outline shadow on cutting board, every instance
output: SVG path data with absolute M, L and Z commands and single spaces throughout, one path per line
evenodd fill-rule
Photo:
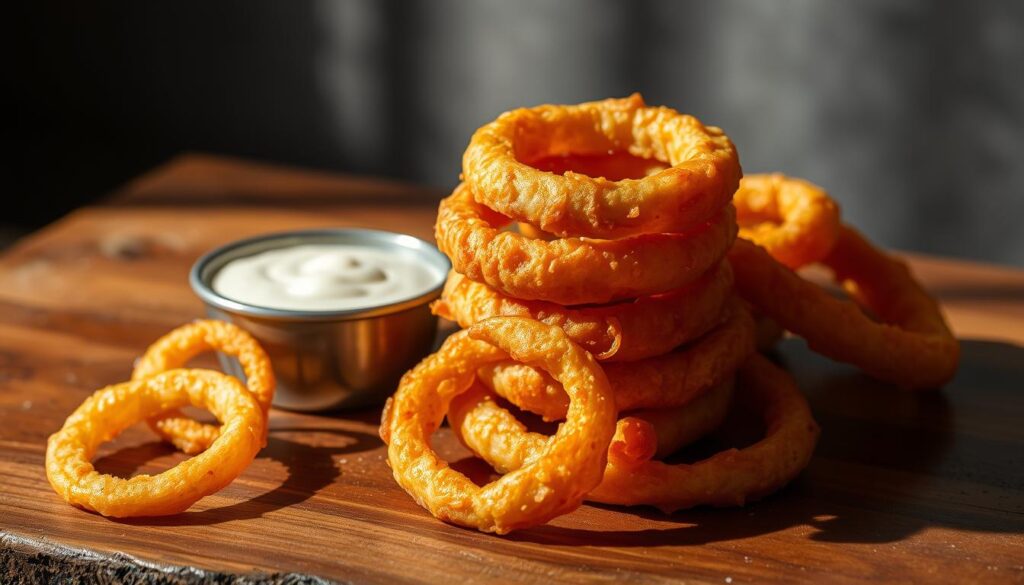
M 812 353 L 800 340 L 786 340 L 776 357 L 794 374 L 809 400 L 823 431 L 812 463 L 797 480 L 775 495 L 742 508 L 724 509 L 699 508 L 666 515 L 646 507 L 628 508 L 594 505 L 623 514 L 616 527 L 629 525 L 630 515 L 680 526 L 661 529 L 586 530 L 547 525 L 511 534 L 510 539 L 550 544 L 628 547 L 634 546 L 695 545 L 741 539 L 803 526 L 811 527 L 810 540 L 846 543 L 887 543 L 899 541 L 932 526 L 968 531 L 1024 534 L 1024 424 L 1024 348 L 1004 343 L 963 339 L 961 366 L 956 379 L 941 392 L 911 392 L 897 390 Z
M 811 528 L 808 539 L 831 542 L 894 543 L 934 525 L 968 531 L 1024 534 L 1024 470 L 1020 446 L 1024 440 L 1024 348 L 1002 343 L 972 340 L 963 341 L 961 367 L 956 379 L 941 392 L 904 392 L 865 377 L 852 368 L 836 364 L 809 351 L 800 340 L 786 340 L 775 357 L 794 374 L 823 430 L 813 461 L 799 478 L 779 493 L 740 509 L 699 508 L 666 515 L 645 507 L 592 506 L 615 513 L 607 529 L 579 529 L 548 525 L 513 533 L 509 539 L 564 545 L 616 546 L 620 547 L 699 544 L 734 540 L 801 527 Z M 283 483 L 252 499 L 217 508 L 164 517 L 121 520 L 126 523 L 169 526 L 211 524 L 258 517 L 268 512 L 304 502 L 338 479 L 337 456 L 381 447 L 379 437 L 347 429 L 272 429 L 268 445 L 258 457 L 274 460 L 289 470 Z M 98 470 L 127 478 L 141 466 L 174 451 L 161 443 L 152 442 L 119 450 L 96 461 Z M 487 465 L 478 459 L 467 457 L 451 464 L 481 484 L 493 478 Z M 671 458 L 677 461 L 699 460 L 723 446 L 711 438 Z M 290 431 L 308 436 L 311 431 L 333 435 L 338 440 L 309 443 L 289 439 Z M 671 525 L 664 529 L 628 530 L 636 516 Z M 376 419 L 376 412 L 361 418 Z
M 111 520 L 132 525 L 175 526 L 208 525 L 244 519 L 258 518 L 269 512 L 305 502 L 321 489 L 334 483 L 340 473 L 335 461 L 336 456 L 366 451 L 379 447 L 382 441 L 375 435 L 356 431 L 325 428 L 272 428 L 269 434 L 267 446 L 258 454 L 257 459 L 270 459 L 283 465 L 287 470 L 287 478 L 273 489 L 251 499 L 220 507 L 198 511 L 188 511 L 171 516 L 116 519 Z M 119 450 L 96 461 L 96 469 L 102 473 L 109 473 L 122 477 L 129 477 L 140 467 L 159 457 L 175 453 L 174 448 L 162 442 L 150 442 L 144 444 Z M 345 441 L 342 445 L 315 445 L 283 438 L 291 432 L 301 433 L 306 436 L 315 433 L 333 435 Z M 301 467 L 302 473 L 296 473 Z

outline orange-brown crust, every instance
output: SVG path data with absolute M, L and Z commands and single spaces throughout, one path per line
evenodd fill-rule
M 455 272 L 450 273 L 441 298 L 431 306 L 435 314 L 456 321 L 463 328 L 482 320 L 494 316 L 528 316 L 548 324 L 560 326 L 570 337 L 602 361 L 633 361 L 663 354 L 702 335 L 721 322 L 723 308 L 732 289 L 732 275 L 728 263 L 723 262 L 700 279 L 676 291 L 607 305 L 578 307 L 568 307 L 544 301 L 524 301 L 507 296 L 483 284 L 475 282 Z
M 527 221 L 554 235 L 610 239 L 643 234 L 690 231 L 695 226 L 712 218 L 729 200 L 742 176 L 735 147 L 719 128 L 705 126 L 695 118 L 664 107 L 647 107 L 638 93 L 624 99 L 612 99 L 575 105 L 547 105 L 510 111 L 475 132 L 463 157 L 463 174 L 477 202 L 518 221 Z M 639 179 L 612 180 L 570 172 L 559 174 L 539 170 L 529 163 L 552 156 L 579 155 L 601 155 L 623 150 L 634 156 L 662 161 L 670 167 Z
M 806 400 L 797 387 L 791 376 L 758 354 L 754 354 L 739 370 L 734 400 L 761 411 L 767 432 L 762 440 L 746 448 L 723 451 L 705 460 L 692 464 L 670 464 L 655 460 L 640 461 L 611 454 L 602 485 L 587 497 L 605 503 L 625 505 L 652 505 L 666 512 L 702 505 L 723 506 L 740 506 L 778 490 L 797 476 L 809 464 L 819 432 Z
M 851 227 L 843 226 L 835 249 L 821 262 L 834 271 L 836 280 L 844 285 L 853 298 L 879 318 L 882 322 L 872 321 L 856 303 L 837 298 L 775 261 L 762 247 L 739 239 L 728 257 L 736 274 L 736 287 L 740 295 L 787 330 L 806 339 L 811 348 L 829 358 L 856 366 L 870 375 L 907 388 L 936 388 L 953 378 L 959 359 L 959 344 L 949 330 L 938 304 L 913 277 L 905 263 L 875 248 Z
M 397 481 L 415 500 L 441 520 L 500 534 L 541 523 L 579 507 L 585 494 L 600 482 L 615 424 L 615 410 L 607 380 L 593 356 L 572 342 L 561 329 L 528 318 L 498 317 L 483 321 L 448 338 L 439 350 L 406 374 L 383 412 L 380 436 L 388 443 L 388 459 Z M 566 419 L 545 451 L 524 467 L 480 488 L 450 467 L 431 448 L 429 438 L 441 423 L 452 399 L 472 387 L 476 369 L 487 363 L 510 358 L 543 367 L 562 384 L 572 399 Z
M 113 517 L 154 516 L 174 514 L 185 510 L 196 501 L 225 487 L 246 469 L 262 446 L 265 434 L 265 418 L 254 396 L 235 378 L 208 370 L 172 370 L 153 376 L 103 388 L 85 400 L 67 420 L 61 429 L 49 438 L 46 455 L 47 477 L 55 491 L 72 505 Z M 140 475 L 126 479 L 98 473 L 90 461 L 100 444 L 110 440 L 133 424 L 167 410 L 189 405 L 207 409 L 221 421 L 220 433 L 202 453 L 154 476 Z
M 711 220 L 689 233 L 649 234 L 614 240 L 567 238 L 545 241 L 498 229 L 509 221 L 474 201 L 464 183 L 440 203 L 435 233 L 439 247 L 451 259 L 454 270 L 478 282 L 483 282 L 509 296 L 527 300 L 544 300 L 565 305 L 603 303 L 668 292 L 691 283 L 717 264 L 727 253 L 736 235 L 735 210 L 728 205 Z
M 604 363 L 603 368 L 612 386 L 617 410 L 621 411 L 682 406 L 714 386 L 731 378 L 734 372 L 754 350 L 754 324 L 748 309 L 734 299 L 722 324 L 697 341 L 667 354 L 633 362 Z M 542 372 L 525 364 L 498 362 L 481 367 L 478 374 L 483 384 L 519 407 L 542 416 L 547 420 L 559 420 L 566 415 L 567 397 L 558 384 Z
M 959 358 L 959 344 L 946 323 L 938 305 L 914 278 L 906 264 L 878 250 L 852 228 L 844 226 L 836 245 L 822 263 L 833 270 L 836 281 L 842 283 L 853 299 L 876 315 L 882 322 L 872 320 L 855 303 L 838 299 L 775 261 L 763 248 L 742 239 L 738 240 L 728 257 L 734 268 L 738 293 L 788 331 L 805 338 L 812 349 L 835 360 L 855 365 L 874 377 L 911 389 L 938 388 L 955 376 Z
M 132 376 L 132 380 L 142 380 L 165 371 L 181 367 L 198 354 L 210 351 L 219 351 L 238 359 L 246 376 L 246 384 L 259 403 L 265 416 L 270 407 L 275 387 L 275 380 L 269 357 L 252 336 L 240 328 L 227 322 L 212 320 L 200 320 L 177 328 L 162 337 L 151 345 L 135 365 Z M 161 414 L 147 421 L 152 429 L 165 440 L 187 454 L 198 454 L 208 448 L 218 436 L 219 428 L 192 420 L 176 409 Z
M 823 189 L 807 181 L 776 173 L 761 175 L 748 175 L 742 179 L 733 199 L 740 228 L 740 236 L 761 245 L 778 261 L 793 269 L 822 260 L 828 255 L 839 236 L 840 222 L 839 208 Z
M 587 495 L 588 500 L 619 505 L 652 505 L 667 512 L 699 505 L 736 506 L 776 491 L 794 478 L 809 463 L 819 431 L 805 399 L 790 376 L 756 353 L 739 370 L 735 399 L 762 412 L 766 429 L 765 437 L 750 447 L 726 450 L 696 464 L 669 464 L 650 457 L 649 433 L 640 432 L 631 437 L 623 422 L 619 421 L 619 431 L 609 450 L 608 464 L 601 484 Z M 457 404 L 449 416 L 452 426 L 469 448 L 498 469 L 513 470 L 536 457 L 545 447 L 547 436 L 529 432 L 506 410 L 490 400 L 484 392 Z M 651 428 L 657 428 L 656 424 L 648 422 Z
M 615 433 L 609 448 L 610 456 L 641 461 L 668 455 L 713 431 L 720 425 L 728 412 L 733 391 L 733 380 L 728 380 L 680 407 L 634 411 L 618 420 Z M 496 395 L 477 381 L 469 391 L 455 398 L 450 404 L 447 417 L 451 428 L 462 443 L 500 472 L 515 470 L 532 461 L 543 451 L 551 437 L 530 431 L 510 412 L 496 402 Z

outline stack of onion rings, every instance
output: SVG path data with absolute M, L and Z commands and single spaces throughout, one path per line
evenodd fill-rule
M 735 149 L 723 131 L 666 108 L 647 107 L 637 94 L 626 99 L 515 110 L 478 130 L 463 158 L 464 181 L 441 203 L 435 228 L 438 245 L 452 259 L 453 271 L 433 311 L 465 327 L 405 375 L 383 411 L 380 431 L 396 481 L 421 505 L 445 521 L 499 534 L 539 524 L 577 508 L 584 500 L 674 510 L 699 505 L 739 505 L 781 489 L 809 463 L 819 433 L 807 403 L 786 373 L 760 355 L 787 331 L 805 338 L 812 349 L 906 388 L 938 387 L 955 375 L 960 350 L 939 309 L 902 262 L 883 253 L 840 220 L 838 207 L 819 186 L 779 174 L 742 177 Z M 177 329 L 154 343 L 135 367 L 132 381 L 96 391 L 48 441 L 46 471 L 53 488 L 72 504 L 110 516 L 174 514 L 232 481 L 264 445 L 275 380 L 266 354 L 244 331 L 225 323 L 203 321 Z M 89 461 L 100 444 L 142 419 L 167 441 L 194 457 L 160 475 L 121 479 L 98 474 Z M 734 409 L 754 409 L 764 418 L 764 438 L 742 449 L 727 449 L 693 464 L 672 463 L 673 453 L 717 430 Z M 431 447 L 430 436 L 446 418 L 463 444 L 505 476 L 481 488 L 448 466 Z M 178 369 L 199 352 L 215 350 L 237 358 L 246 376 L 246 384 L 217 372 Z M 817 263 L 831 270 L 854 302 L 840 300 L 793 270 Z M 517 419 L 510 406 L 562 423 L 551 437 L 534 432 Z M 198 424 L 176 409 L 185 405 L 208 407 L 222 426 Z
M 724 260 L 737 235 L 736 211 L 730 203 L 741 175 L 734 147 L 722 131 L 669 109 L 648 107 L 637 94 L 627 99 L 516 110 L 479 129 L 463 157 L 464 182 L 440 205 L 436 229 L 438 245 L 452 259 L 453 271 L 434 312 L 466 327 L 471 337 L 480 328 L 509 332 L 488 339 L 503 349 L 522 342 L 522 334 L 492 324 L 517 319 L 517 328 L 540 327 L 558 331 L 572 352 L 590 352 L 604 373 L 587 375 L 608 383 L 612 421 L 599 444 L 604 477 L 630 466 L 651 465 L 718 428 L 732 407 L 735 379 L 755 351 L 757 328 L 747 305 L 734 296 L 730 264 Z M 594 480 L 590 472 L 576 471 L 583 479 L 544 497 L 572 503 L 496 521 L 494 514 L 523 507 L 523 492 L 488 494 L 486 512 L 479 491 L 461 479 L 438 475 L 443 466 L 426 451 L 424 434 L 435 429 L 443 412 L 466 447 L 509 476 L 549 461 L 567 425 L 579 428 L 573 412 L 578 399 L 552 371 L 551 352 L 514 355 L 511 362 L 492 350 L 486 359 L 459 334 L 409 374 L 383 416 L 381 429 L 397 481 L 437 517 L 490 532 L 534 525 L 574 507 L 582 499 L 673 507 L 753 498 L 783 484 L 806 464 L 817 434 L 805 432 L 792 447 L 799 454 L 781 474 L 774 460 L 750 472 L 729 494 L 714 492 L 698 502 L 685 485 L 663 485 L 659 496 L 676 491 L 679 498 L 647 497 L 640 487 L 621 486 L 620 501 L 607 496 L 600 478 L 583 493 L 577 488 Z M 566 420 L 552 438 L 530 432 L 498 399 L 551 420 Z M 763 402 L 770 422 L 776 419 L 774 393 Z M 396 441 L 396 429 L 413 434 L 413 448 Z M 426 373 L 439 367 L 449 374 L 425 384 Z M 572 161 L 587 171 L 549 172 Z M 805 403 L 796 420 L 813 429 Z M 762 395 L 761 386 L 747 391 L 737 386 L 736 395 Z M 432 402 L 419 397 L 426 386 L 434 387 Z M 803 399 L 791 392 L 784 395 L 786 405 Z M 709 472 L 716 476 L 728 473 L 728 463 Z M 519 233 L 503 229 L 513 221 L 519 222 Z
M 778 490 L 808 465 L 819 432 L 805 400 L 787 374 L 757 354 L 772 347 L 786 330 L 807 337 L 811 347 L 879 377 L 915 388 L 944 382 L 956 368 L 956 345 L 936 306 L 900 263 L 880 253 L 839 221 L 839 208 L 821 187 L 778 174 L 742 177 L 734 148 L 722 131 L 669 109 L 648 107 L 638 95 L 570 106 L 542 106 L 509 112 L 476 131 L 463 157 L 463 183 L 440 205 L 435 234 L 440 248 L 452 259 L 453 271 L 434 312 L 470 329 L 510 330 L 492 325 L 516 318 L 520 328 L 531 319 L 562 330 L 567 345 L 588 351 L 601 363 L 619 419 L 602 448 L 608 459 L 601 481 L 584 495 L 587 500 L 624 505 L 651 505 L 667 511 L 698 505 L 739 505 Z M 552 445 L 564 443 L 564 424 L 553 438 L 532 431 L 509 410 L 509 404 L 551 421 L 568 420 L 578 429 L 576 397 L 551 370 L 551 356 L 521 352 L 509 362 L 491 352 L 484 360 L 460 335 L 414 370 L 395 396 L 409 407 L 386 409 L 381 428 L 397 480 L 437 517 L 492 532 L 537 524 L 574 506 L 517 516 L 513 524 L 480 512 L 480 491 L 447 477 L 431 483 L 439 462 L 412 458 L 394 444 L 395 429 L 421 426 L 413 453 L 422 459 L 425 431 L 434 431 L 445 408 L 454 433 L 467 448 L 507 476 L 551 462 Z M 695 464 L 671 464 L 664 457 L 716 430 L 732 407 L 752 407 L 764 415 L 765 437 L 749 447 L 724 451 Z M 814 262 L 829 266 L 857 302 L 884 322 L 876 323 L 855 305 L 837 300 L 791 271 Z M 423 407 L 405 396 L 422 392 L 422 371 L 436 368 L 452 373 L 430 382 L 439 397 Z M 487 504 L 502 511 L 522 501 L 522 491 Z M 523 334 L 509 332 L 513 339 L 490 336 L 489 341 L 506 349 L 522 342 Z M 580 496 L 577 482 L 556 497 L 575 503 Z M 504 229 L 517 221 L 518 231 Z
M 132 381 L 103 388 L 88 398 L 47 442 L 46 472 L 53 489 L 70 504 L 108 516 L 119 517 L 168 515 L 182 512 L 198 500 L 225 487 L 246 469 L 266 442 L 268 412 L 275 385 L 267 355 L 250 335 L 231 324 L 215 321 L 199 321 L 174 330 L 152 345 L 136 366 Z M 146 420 L 164 438 L 193 457 L 156 476 L 140 475 L 127 479 L 97 473 L 90 461 L 100 444 L 109 441 L 131 425 Z M 217 372 L 197 369 L 177 369 L 195 355 L 214 348 L 238 357 L 247 375 L 248 389 L 237 379 Z M 203 425 L 184 417 L 177 409 L 189 405 L 208 409 L 220 422 L 221 426 Z

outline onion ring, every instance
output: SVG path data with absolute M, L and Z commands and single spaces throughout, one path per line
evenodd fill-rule
M 694 464 L 670 464 L 634 455 L 617 448 L 609 449 L 608 465 L 601 484 L 587 495 L 588 501 L 624 505 L 653 505 L 667 513 L 696 505 L 737 506 L 776 491 L 797 476 L 810 460 L 819 431 L 806 401 L 789 375 L 758 354 L 754 354 L 739 370 L 736 400 L 751 404 L 763 411 L 766 429 L 765 438 L 744 450 L 731 449 Z M 479 455 L 498 469 L 515 469 L 533 459 L 548 439 L 542 435 L 530 436 L 507 410 L 485 400 L 468 406 L 466 412 L 473 413 L 475 408 L 485 409 L 480 421 L 468 415 L 458 425 L 460 412 L 456 412 L 453 428 L 462 433 L 467 444 L 480 449 Z M 509 418 L 498 418 L 497 408 L 506 413 Z
M 680 407 L 633 411 L 619 420 L 608 452 L 639 461 L 668 455 L 713 431 L 720 426 L 728 411 L 733 391 L 733 383 L 730 379 Z M 477 381 L 469 391 L 456 397 L 449 406 L 448 421 L 460 442 L 499 471 L 503 473 L 522 467 L 543 451 L 549 436 L 532 432 L 510 412 L 495 401 L 498 396 Z
M 84 401 L 68 419 L 60 430 L 49 438 L 46 454 L 47 477 L 55 491 L 71 504 L 107 516 L 120 517 L 169 515 L 183 511 L 201 498 L 225 487 L 246 469 L 260 449 L 265 435 L 265 418 L 254 396 L 235 378 L 209 370 L 172 370 L 155 376 L 102 388 Z M 155 416 L 169 408 L 177 408 L 188 404 L 207 409 L 222 422 L 219 435 L 205 451 L 156 476 L 140 475 L 126 479 L 98 473 L 90 461 L 100 444 L 110 440 L 134 423 Z
M 463 175 L 477 202 L 513 219 L 530 222 L 545 231 L 562 237 L 573 236 L 609 239 L 648 233 L 685 232 L 711 219 L 729 201 L 742 175 L 734 145 L 718 127 L 705 127 L 697 119 L 664 107 L 647 107 L 638 93 L 624 99 L 612 99 L 569 106 L 549 105 L 510 111 L 475 132 L 463 156 Z M 532 166 L 530 162 L 552 156 L 605 154 L 624 150 L 635 156 L 667 162 L 671 167 L 643 178 L 616 181 L 569 172 L 562 175 L 542 171 Z
M 777 173 L 764 175 L 748 175 L 742 179 L 733 199 L 740 228 L 740 236 L 761 245 L 779 262 L 794 269 L 819 261 L 826 257 L 838 238 L 840 225 L 839 208 L 823 189 L 806 181 Z
M 882 322 L 873 321 L 855 303 L 834 298 L 829 293 L 778 263 L 761 247 L 742 239 L 737 240 L 729 256 L 736 275 L 736 284 L 739 294 L 786 329 L 806 339 L 810 349 L 838 361 L 853 364 L 872 376 L 909 389 L 938 388 L 955 376 L 959 358 L 959 344 L 949 329 L 938 305 L 915 280 L 905 263 L 881 252 L 850 227 L 842 226 L 837 244 L 823 263 L 834 272 L 835 280 L 842 283 L 855 301 L 874 313 Z
M 617 410 L 621 412 L 640 409 L 682 406 L 710 388 L 731 378 L 735 370 L 754 350 L 754 324 L 748 309 L 734 299 L 724 323 L 692 344 L 667 354 L 634 362 L 613 362 L 604 364 L 603 369 L 612 387 Z M 499 362 L 482 366 L 478 371 L 481 382 L 487 387 L 519 407 L 539 415 L 546 420 L 559 420 L 565 417 L 568 404 L 567 395 L 551 377 L 526 364 Z
M 732 289 L 732 275 L 727 262 L 723 262 L 700 279 L 676 291 L 607 305 L 572 308 L 543 301 L 523 301 L 509 297 L 483 284 L 475 282 L 455 272 L 450 273 L 441 298 L 431 306 L 434 313 L 457 322 L 462 327 L 467 327 L 483 319 L 495 316 L 528 316 L 548 324 L 561 327 L 571 339 L 592 353 L 601 361 L 632 361 L 663 354 L 704 334 L 723 320 L 721 314 Z
M 682 287 L 698 278 L 721 260 L 731 246 L 738 228 L 734 219 L 735 210 L 728 205 L 708 224 L 690 234 L 650 234 L 615 240 L 595 240 L 583 238 L 567 238 L 549 241 L 528 238 L 516 233 L 497 229 L 509 221 L 474 201 L 463 183 L 440 204 L 435 232 L 439 247 L 451 260 L 455 270 L 478 282 L 483 282 L 509 296 L 526 300 L 544 300 L 566 305 L 601 303 L 667 292 Z
M 765 437 L 754 445 L 741 449 L 730 449 L 693 464 L 667 464 L 658 460 L 641 461 L 610 454 L 608 467 L 601 485 L 589 495 L 588 499 L 604 503 L 626 505 L 652 505 L 667 513 L 700 505 L 725 506 L 740 506 L 776 491 L 796 477 L 809 464 L 819 432 L 805 397 L 800 392 L 791 376 L 760 355 L 754 353 L 738 371 L 735 401 L 750 405 L 762 411 L 766 428 Z
M 734 391 L 734 377 L 714 386 L 682 406 L 671 408 L 654 408 L 630 411 L 623 420 L 630 419 L 646 421 L 656 435 L 656 448 L 652 454 L 642 453 L 640 457 L 628 449 L 620 449 L 616 454 L 621 457 L 631 457 L 635 459 L 661 459 L 702 438 L 720 427 L 725 419 L 731 405 Z M 628 442 L 624 439 L 619 444 L 627 448 Z M 614 439 L 611 447 L 613 451 L 618 448 Z
M 526 318 L 498 316 L 451 335 L 436 353 L 428 357 L 404 376 L 396 393 L 386 403 L 379 433 L 388 446 L 388 459 L 398 483 L 437 518 L 486 532 L 503 534 L 516 529 L 536 525 L 579 507 L 585 494 L 600 482 L 609 444 L 615 430 L 615 409 L 606 377 L 593 356 L 571 341 L 561 329 Z M 481 488 L 443 462 L 430 446 L 429 437 L 441 423 L 452 398 L 469 389 L 479 366 L 510 357 L 536 365 L 550 372 L 572 398 L 565 421 L 541 454 L 532 463 Z
M 235 357 L 241 365 L 246 377 L 246 385 L 258 400 L 265 417 L 269 410 L 275 387 L 275 379 L 268 356 L 251 335 L 231 323 L 213 320 L 201 320 L 174 329 L 152 344 L 136 363 L 132 375 L 132 380 L 141 380 L 165 371 L 181 367 L 198 354 L 216 350 Z M 148 421 L 150 426 L 162 439 L 171 443 L 182 452 L 193 455 L 202 452 L 212 444 L 220 431 L 217 426 L 200 423 L 189 418 L 176 409 L 161 414 Z

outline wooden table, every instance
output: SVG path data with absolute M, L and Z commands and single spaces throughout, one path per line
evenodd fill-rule
M 741 509 L 693 510 L 666 516 L 655 512 L 588 505 L 547 525 L 501 538 L 453 527 L 434 520 L 397 487 L 390 475 L 376 431 L 378 411 L 328 417 L 273 411 L 269 445 L 237 482 L 177 517 L 128 521 L 109 520 L 68 506 L 49 488 L 43 469 L 45 439 L 85 397 L 99 386 L 128 379 L 133 360 L 158 335 L 201 314 L 201 308 L 185 279 L 193 259 L 217 244 L 261 232 L 321 226 L 369 226 L 430 237 L 437 194 L 383 181 L 344 178 L 209 157 L 181 157 L 133 182 L 104 204 L 83 209 L 22 241 L 0 258 L 0 582 L 45 582 L 55 577 L 167 582 L 230 582 L 237 578 L 275 582 L 318 582 L 316 578 L 354 582 L 611 581 L 738 583 L 778 581 L 1024 582 L 1024 272 L 913 256 L 914 269 L 942 301 L 964 346 L 958 378 L 942 392 L 917 394 L 896 391 L 811 353 L 797 340 L 784 342 L 780 355 L 808 395 L 823 431 L 813 463 L 797 481 L 776 496 Z M 139 426 L 103 449 L 96 464 L 101 471 L 123 474 L 158 471 L 181 459 Z M 443 455 L 464 456 L 444 429 L 435 442 Z

